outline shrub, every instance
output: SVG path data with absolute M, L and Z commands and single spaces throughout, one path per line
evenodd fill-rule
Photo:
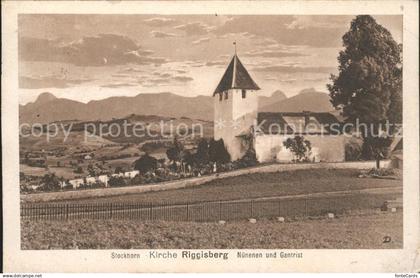
M 379 177 L 386 176 L 391 176 L 395 175 L 395 171 L 391 168 L 371 168 L 373 169 L 369 170 L 367 174 L 371 176 L 381 176 Z
M 117 176 L 117 177 L 112 176 L 109 178 L 108 185 L 111 187 L 118 187 L 125 186 L 127 185 L 126 180 L 122 177 Z
M 212 162 L 221 163 L 225 163 L 230 162 L 230 155 L 225 147 L 223 139 L 217 140 L 211 139 L 209 145 L 209 160 Z
M 125 172 L 124 171 L 121 166 L 117 166 L 115 169 L 114 173 L 117 174 Z
M 61 189 L 60 179 L 53 173 L 51 174 L 46 174 L 42 177 L 41 182 L 41 187 L 43 191 L 52 191 Z
M 258 162 L 255 151 L 253 148 L 250 148 L 241 159 L 238 159 L 238 160 L 234 162 L 234 168 L 241 168 L 250 167 L 254 166 L 258 164 Z
M 352 141 L 349 142 L 345 144 L 345 160 L 348 161 L 357 161 L 362 159 L 362 147 L 360 143 Z
M 141 173 L 145 173 L 149 171 L 154 170 L 157 168 L 157 163 L 158 163 L 157 159 L 147 154 L 144 155 L 134 162 L 134 169 L 140 171 Z
M 309 141 L 304 139 L 302 136 L 296 136 L 293 138 L 288 138 L 283 144 L 286 148 L 290 150 L 294 155 L 296 157 L 295 162 L 305 162 L 309 161 L 309 159 L 308 155 L 311 150 L 311 145 Z
M 133 185 L 143 184 L 144 182 L 144 177 L 143 179 L 142 175 L 137 175 L 130 180 L 130 184 Z

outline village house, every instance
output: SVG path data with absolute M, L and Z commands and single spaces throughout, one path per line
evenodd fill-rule
M 277 161 L 282 162 L 292 161 L 294 157 L 292 153 L 282 145 L 289 137 L 302 136 L 311 143 L 312 150 L 309 158 L 314 162 L 325 161 L 345 161 L 345 137 L 338 131 L 340 124 L 336 117 L 330 113 L 316 113 L 308 111 L 304 111 L 293 113 L 258 113 L 258 96 L 257 91 L 261 89 L 254 81 L 235 53 L 225 72 L 213 94 L 214 100 L 214 140 L 222 139 L 232 160 L 240 159 L 246 152 L 252 144 L 259 162 Z
M 136 170 L 134 170 L 132 171 L 124 172 L 124 177 L 129 178 L 134 178 L 136 175 L 140 174 L 140 171 Z
M 84 183 L 84 180 L 82 179 L 72 179 L 74 180 L 70 180 L 69 182 L 72 186 L 75 189 L 79 187 Z

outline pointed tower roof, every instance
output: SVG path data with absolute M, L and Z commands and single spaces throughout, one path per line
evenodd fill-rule
M 233 57 L 226 70 L 215 91 L 214 90 L 213 96 L 224 91 L 231 89 L 239 89 L 258 90 L 260 89 L 256 83 L 253 80 L 243 65 L 240 61 L 236 53 Z

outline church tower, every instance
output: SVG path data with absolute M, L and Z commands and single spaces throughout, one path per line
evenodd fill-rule
M 258 98 L 256 91 L 260 89 L 251 77 L 235 53 L 216 89 L 213 94 L 214 102 L 214 140 L 223 139 L 225 145 L 231 156 L 232 161 L 239 159 L 244 155 L 248 148 L 247 144 L 243 141 L 243 136 L 249 133 L 257 118 L 258 102 Z

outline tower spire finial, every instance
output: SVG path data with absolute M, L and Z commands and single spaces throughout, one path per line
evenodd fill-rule
M 234 54 L 236 55 L 237 54 L 236 41 L 233 42 L 234 48 Z

